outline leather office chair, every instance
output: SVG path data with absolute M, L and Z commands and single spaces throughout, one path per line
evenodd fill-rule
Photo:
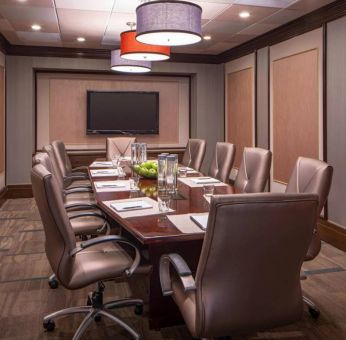
M 271 151 L 259 148 L 245 147 L 243 153 L 241 164 L 236 177 L 234 185 L 237 192 L 246 193 L 256 193 L 263 192 L 266 184 L 269 177 L 270 172 L 272 155 Z
M 51 173 L 46 170 L 42 165 L 38 164 L 34 166 L 31 172 L 31 179 L 33 192 L 43 224 L 46 238 L 45 248 L 48 260 L 54 272 L 62 285 L 69 290 L 79 289 L 93 283 L 97 283 L 97 289 L 89 296 L 88 305 L 84 306 L 67 308 L 45 316 L 43 320 L 44 329 L 50 331 L 54 330 L 55 326 L 54 319 L 70 314 L 85 313 L 86 315 L 76 332 L 73 338 L 75 340 L 79 339 L 93 320 L 102 316 L 107 317 L 125 329 L 136 339 L 140 339 L 140 335 L 133 329 L 118 317 L 108 311 L 108 309 L 131 306 L 137 306 L 137 312 L 141 312 L 143 301 L 139 299 L 125 299 L 104 303 L 102 299 L 104 287 L 102 281 L 117 278 L 125 278 L 132 275 L 140 262 L 140 255 L 138 249 L 131 243 L 123 237 L 112 235 L 91 239 L 85 242 L 77 243 L 61 197 L 60 189 Z M 135 250 L 135 257 L 134 261 L 118 244 L 125 244 Z
M 189 330 L 193 337 L 202 338 L 229 336 L 236 332 L 251 331 L 275 327 L 295 322 L 302 317 L 303 307 L 300 280 L 300 271 L 314 228 L 318 203 L 318 195 L 308 194 L 285 194 L 262 193 L 256 194 L 217 195 L 212 197 L 208 223 L 196 274 L 194 279 L 188 266 L 182 257 L 177 254 L 163 255 L 160 260 L 160 277 L 163 295 L 171 295 L 178 306 Z
M 216 148 L 213 159 L 210 166 L 209 172 L 209 176 L 216 178 L 225 183 L 229 183 L 229 176 L 234 162 L 235 154 L 235 148 L 234 144 L 222 142 L 216 142 Z
M 77 200 L 75 197 L 71 204 L 63 204 L 68 214 L 73 231 L 75 235 L 85 239 L 86 236 L 94 236 L 108 234 L 110 233 L 110 227 L 105 215 L 97 207 L 96 203 Z M 61 180 L 59 181 L 59 177 L 54 174 L 53 168 L 51 162 L 47 153 L 36 153 L 33 158 L 33 166 L 40 164 L 56 178 L 57 185 L 61 192 L 61 196 L 65 202 L 67 196 L 69 195 L 69 191 L 63 189 Z M 55 289 L 59 287 L 59 283 L 54 274 L 49 277 L 48 282 L 50 288 Z
M 201 165 L 202 165 L 205 154 L 206 148 L 206 144 L 205 140 L 199 139 L 189 139 L 183 156 L 182 163 L 185 166 L 191 167 L 197 171 L 200 171 Z
M 325 162 L 311 158 L 299 157 L 286 187 L 286 193 L 313 193 L 319 195 L 319 204 L 317 212 L 318 219 L 319 217 L 328 197 L 332 181 L 333 172 L 333 168 Z M 305 261 L 310 261 L 317 257 L 321 248 L 321 240 L 316 227 L 315 227 L 312 239 L 307 253 L 305 257 Z M 304 296 L 304 301 L 308 306 L 310 314 L 314 318 L 319 318 L 320 312 L 316 305 L 308 298 Z
M 83 166 L 76 168 L 72 168 L 70 160 L 66 150 L 65 145 L 62 141 L 56 140 L 51 143 L 52 148 L 55 156 L 56 162 L 62 175 L 65 187 L 69 186 L 73 183 L 77 185 L 87 185 L 91 183 L 88 179 L 87 167 Z
M 136 142 L 136 138 L 134 137 L 116 137 L 112 138 L 107 138 L 106 141 L 106 157 L 109 161 L 115 158 L 115 156 L 126 157 L 130 157 L 131 155 L 131 144 Z

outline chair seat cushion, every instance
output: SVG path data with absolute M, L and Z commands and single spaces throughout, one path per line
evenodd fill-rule
M 92 283 L 113 278 L 117 278 L 124 275 L 126 269 L 130 268 L 132 263 L 132 259 L 118 244 L 111 242 L 96 245 L 82 251 L 75 255 L 75 260 L 71 272 L 73 273 L 67 288 L 72 289 L 76 289 L 84 287 Z
M 73 219 L 70 220 L 72 228 L 76 236 L 77 235 L 85 235 L 98 234 L 97 229 L 98 229 L 102 228 L 105 222 L 103 219 L 91 216 L 86 216 L 88 217 L 80 217 Z M 72 213 L 75 214 L 79 212 L 77 212 Z

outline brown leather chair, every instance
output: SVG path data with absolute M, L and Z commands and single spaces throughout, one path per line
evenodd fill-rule
M 212 197 L 207 228 L 195 277 L 182 257 L 177 254 L 163 255 L 160 260 L 160 277 L 163 294 L 172 296 L 178 307 L 192 336 L 198 338 L 202 338 L 230 336 L 235 333 L 271 328 L 295 322 L 302 317 L 303 307 L 300 280 L 300 271 L 312 234 L 315 223 L 318 204 L 318 196 L 311 194 L 285 194 L 262 193 L 256 194 L 217 195 Z
M 241 164 L 236 177 L 234 185 L 237 192 L 242 193 L 256 193 L 263 192 L 266 184 L 268 180 L 270 172 L 272 155 L 271 151 L 260 148 L 245 147 L 243 153 Z
M 317 212 L 317 217 L 319 217 L 328 197 L 332 181 L 333 172 L 333 168 L 325 162 L 311 158 L 299 157 L 286 187 L 286 193 L 313 193 L 318 195 L 319 199 L 319 204 Z M 319 254 L 321 247 L 321 240 L 316 227 L 315 227 L 312 239 L 307 253 L 305 257 L 305 261 L 311 261 Z M 308 298 L 304 296 L 304 302 L 308 305 L 311 316 L 315 318 L 319 318 L 320 312 L 316 305 Z
M 72 166 L 64 144 L 61 140 L 56 140 L 51 143 L 55 158 L 60 171 L 64 182 L 64 186 L 67 187 L 71 185 L 72 183 L 77 185 L 87 185 L 91 183 L 88 178 L 87 167 L 83 166 L 75 168 L 72 168 Z
M 206 148 L 206 144 L 205 140 L 201 139 L 189 139 L 183 156 L 182 163 L 185 167 L 186 166 L 190 167 L 199 172 L 204 159 Z
M 130 157 L 131 155 L 131 144 L 136 142 L 136 138 L 134 137 L 116 137 L 112 138 L 107 138 L 106 141 L 106 156 L 107 160 L 113 160 L 115 156 L 126 157 Z
M 70 191 L 68 190 L 64 190 L 62 186 L 62 180 L 58 181 L 59 177 L 54 174 L 53 168 L 49 157 L 47 153 L 36 153 L 33 158 L 33 166 L 40 164 L 56 178 L 57 185 L 61 191 L 61 196 L 65 202 L 64 206 L 68 214 L 73 231 L 75 235 L 85 239 L 86 236 L 96 236 L 110 233 L 110 226 L 103 212 L 98 209 L 96 202 L 81 200 L 75 197 L 67 203 L 65 203 Z M 49 277 L 48 282 L 50 288 L 55 289 L 59 287 L 59 283 L 54 274 Z M 74 197 L 76 190 L 71 192 Z
M 216 148 L 213 159 L 210 166 L 209 172 L 209 176 L 216 178 L 225 183 L 229 183 L 229 176 L 234 162 L 235 154 L 235 148 L 234 144 L 222 142 L 216 142 Z
M 76 239 L 64 206 L 60 190 L 53 176 L 40 164 L 34 166 L 31 172 L 31 179 L 33 192 L 43 224 L 46 238 L 45 248 L 48 260 L 60 283 L 67 289 L 71 290 L 83 288 L 93 283 L 97 283 L 97 289 L 89 297 L 88 301 L 89 305 L 78 307 L 70 307 L 45 316 L 42 322 L 46 330 L 51 331 L 55 328 L 54 319 L 70 314 L 85 313 L 86 315 L 72 339 L 79 339 L 93 320 L 102 316 L 107 317 L 125 329 L 136 339 L 140 338 L 139 334 L 118 317 L 108 311 L 108 309 L 131 306 L 136 306 L 141 309 L 144 301 L 137 299 L 125 299 L 104 303 L 102 299 L 104 287 L 102 281 L 117 278 L 126 278 L 132 275 L 140 262 L 140 255 L 138 249 L 126 239 L 120 236 L 110 235 L 96 238 L 76 244 Z M 135 252 L 134 261 L 118 244 L 125 244 L 133 248 Z

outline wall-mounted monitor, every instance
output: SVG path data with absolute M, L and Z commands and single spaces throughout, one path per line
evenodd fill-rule
M 87 134 L 159 134 L 159 92 L 114 92 L 92 91 L 87 91 Z

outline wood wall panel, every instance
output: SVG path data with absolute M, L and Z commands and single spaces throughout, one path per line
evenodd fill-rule
M 0 173 L 3 173 L 5 170 L 5 70 L 3 66 L 0 66 Z
M 134 77 L 101 75 L 69 74 L 39 74 L 37 86 L 38 91 L 37 96 L 38 109 L 37 128 L 38 137 L 37 148 L 59 138 L 72 148 L 104 148 L 106 135 L 86 135 L 87 90 L 106 91 L 152 91 L 159 92 L 159 109 L 160 113 L 159 122 L 159 135 L 138 135 L 137 139 L 152 146 L 181 146 L 185 145 L 189 136 L 189 80 L 185 77 Z
M 273 61 L 272 69 L 273 73 L 273 118 L 273 177 L 275 182 L 283 183 L 287 183 L 292 170 L 296 161 L 297 157 L 301 156 L 315 158 L 319 159 L 319 83 L 318 60 L 318 49 L 308 51 Z
M 242 70 L 230 73 L 227 76 L 227 132 L 226 141 L 235 144 L 236 148 L 236 153 L 234 165 L 235 168 L 239 168 L 244 147 L 248 147 L 253 146 L 253 68 L 248 68 Z

